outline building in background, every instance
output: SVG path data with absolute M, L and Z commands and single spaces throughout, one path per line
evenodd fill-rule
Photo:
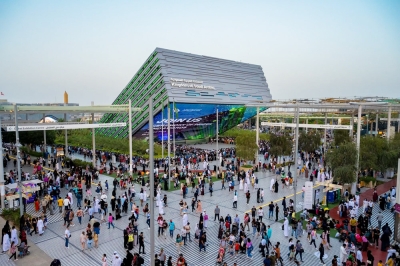
M 33 122 L 35 123 L 41 121 L 43 118 L 43 114 L 39 114 L 34 113 L 30 114 L 18 114 L 18 118 L 20 122 L 28 122 L 32 123 Z M 17 103 L 17 105 L 22 106 L 64 106 L 64 103 Z M 4 114 L 3 112 L 0 116 L 0 117 L 5 124 L 8 121 L 14 122 L 14 117 L 13 113 L 8 114 L 8 113 Z M 56 113 L 54 114 L 50 113 L 46 113 L 45 116 L 50 116 L 57 119 L 64 119 L 64 114 Z M 70 121 L 76 116 L 78 120 L 79 119 L 84 115 L 82 114 L 78 115 L 74 113 L 74 117 L 72 117 L 72 114 L 67 114 L 67 120 Z M 5 99 L 0 99 L 0 105 L 12 105 L 15 103 L 9 102 Z M 79 104 L 77 103 L 67 103 L 67 106 L 79 106 Z
M 167 118 L 168 114 L 167 105 L 169 104 L 171 112 L 171 135 L 175 127 L 175 140 L 188 140 L 209 138 L 216 135 L 216 115 L 217 109 L 219 114 L 219 132 L 223 132 L 247 120 L 256 114 L 256 107 L 245 107 L 247 103 L 258 101 L 271 101 L 271 95 L 261 66 L 217 58 L 174 51 L 160 48 L 156 49 L 129 82 L 112 104 L 127 104 L 131 98 L 133 107 L 142 107 L 142 112 L 137 112 L 132 115 L 132 128 L 134 137 L 139 138 L 148 137 L 148 106 L 150 97 L 153 97 L 154 125 L 154 134 L 160 141 L 162 134 L 162 127 L 164 132 L 164 138 L 167 139 Z M 98 133 L 114 137 L 124 138 L 128 136 L 128 127 L 122 128 L 111 128 L 97 129 Z M 128 122 L 128 114 L 105 114 L 99 122 L 105 123 L 118 122 Z

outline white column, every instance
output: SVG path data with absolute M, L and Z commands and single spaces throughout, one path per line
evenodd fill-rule
M 171 139 L 170 122 L 170 118 L 171 114 L 170 109 L 170 103 L 168 100 L 168 104 L 167 111 L 168 112 L 167 117 L 168 121 L 167 122 L 167 131 L 168 137 L 167 141 L 168 149 L 168 189 L 170 185 L 171 169 Z
M 400 133 L 400 112 L 398 115 L 398 133 Z
M 64 132 L 65 136 L 65 152 L 64 156 L 67 157 L 68 155 L 68 135 L 67 130 L 66 128 Z M 64 122 L 67 122 L 67 115 L 68 114 L 64 113 Z M 58 162 L 56 156 L 55 157 L 55 158 L 58 165 Z M 67 106 L 66 102 L 65 104 L 64 102 L 64 106 Z
M 389 107 L 388 113 L 387 126 L 387 133 L 386 135 L 388 142 L 390 138 L 390 132 L 391 134 L 390 130 L 391 120 L 391 115 L 392 107 Z
M 0 198 L 1 208 L 4 209 L 5 207 L 4 201 L 5 197 L 5 191 L 4 182 L 5 184 L 4 176 L 3 157 L 3 144 L 2 140 L 1 123 L 1 118 L 0 121 L 0 160 L 1 158 L 0 165 Z
M 164 160 L 164 139 L 163 141 L 164 135 L 163 131 L 164 129 L 163 125 L 164 123 L 163 111 L 164 109 L 164 102 L 162 102 L 161 111 L 162 118 L 161 121 L 161 125 L 162 133 L 161 131 L 162 145 L 162 157 Z
M 129 115 L 128 117 L 129 121 L 128 125 L 129 129 L 129 153 L 130 151 L 129 160 L 129 170 L 131 177 L 133 173 L 132 159 L 133 155 L 132 148 L 132 103 L 130 98 L 128 101 L 129 107 L 129 111 L 128 109 Z
M 354 110 L 351 115 L 350 124 L 351 128 L 350 129 L 349 134 L 351 138 L 351 140 L 353 140 L 353 136 L 354 132 L 353 133 L 354 129 Z
M 176 108 L 174 98 L 173 101 L 173 146 L 174 158 L 175 156 L 176 151 L 175 140 L 175 114 Z
M 400 178 L 398 178 L 397 177 L 396 186 L 396 203 L 400 204 Z M 399 157 L 398 161 L 397 176 L 399 177 L 400 175 L 400 159 Z
M 379 115 L 377 111 L 376 116 L 375 122 L 376 124 L 375 126 L 376 136 L 378 136 L 379 126 L 378 127 L 379 121 Z
M 306 133 L 308 133 L 308 127 L 305 128 Z M 306 120 L 306 125 L 308 125 L 308 117 Z
M 260 131 L 259 127 L 260 123 L 259 118 L 259 107 L 257 107 L 256 122 L 256 144 L 257 148 L 256 155 L 256 161 L 255 161 L 258 166 L 259 156 L 258 156 L 259 154 L 259 131 Z
M 21 167 L 20 162 L 21 158 L 20 153 L 20 147 L 19 136 L 18 123 L 17 106 L 14 102 L 14 107 L 15 123 L 15 127 L 16 143 L 17 153 L 16 157 L 17 161 L 17 166 L 18 180 L 17 180 L 19 191 L 19 200 L 20 212 L 20 216 L 22 216 L 24 212 L 23 211 L 22 191 L 21 174 Z M 3 148 L 1 147 L 0 147 L 1 149 Z
M 95 134 L 95 130 L 93 127 L 92 132 L 92 160 L 93 168 L 96 168 L 96 151 Z M 92 124 L 96 123 L 94 121 L 94 113 L 91 114 L 92 118 Z M 92 106 L 94 106 L 94 102 L 92 100 L 91 105 Z M 101 162 L 101 158 L 99 158 L 100 160 Z
M 326 137 L 327 131 L 328 130 L 324 129 L 324 152 L 326 152 L 326 147 L 327 145 L 326 146 L 327 139 Z M 326 126 L 327 123 L 327 110 L 325 110 L 325 120 L 324 122 Z
M 299 126 L 299 107 L 297 107 L 296 110 L 296 119 L 295 138 L 295 142 L 294 161 L 294 166 L 295 166 L 293 170 L 294 182 L 293 181 L 294 197 L 294 210 L 296 211 L 297 204 L 296 201 L 296 193 L 298 177 L 297 175 L 298 159 L 298 150 Z
M 150 265 L 154 265 L 155 255 L 154 257 L 155 251 L 155 241 L 154 212 L 154 196 L 155 198 L 154 191 L 154 143 L 153 120 L 153 99 L 154 98 L 150 97 L 149 102 L 149 162 L 150 196 L 150 241 L 149 239 L 150 245 Z
M 43 133 L 44 133 L 43 136 L 43 141 L 44 139 L 43 144 L 43 153 L 45 153 L 47 149 L 47 143 L 46 134 L 46 130 L 44 130 Z M 45 123 L 45 114 L 43 114 L 43 123 Z
M 219 140 L 219 122 L 218 107 L 216 110 L 216 148 L 217 162 L 219 159 L 219 154 L 218 150 L 219 148 L 218 146 L 219 142 L 218 144 Z
M 357 168 L 356 176 L 358 176 L 359 168 L 360 149 L 360 145 L 361 129 L 361 121 L 362 109 L 362 105 L 359 105 L 358 108 L 357 128 L 357 136 L 356 143 L 357 153 L 356 170 Z M 351 193 L 354 194 L 356 193 L 356 182 L 353 182 L 352 185 L 351 189 Z

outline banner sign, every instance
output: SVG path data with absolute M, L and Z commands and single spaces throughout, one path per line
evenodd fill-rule
M 299 124 L 299 127 L 302 128 L 306 128 L 325 129 L 339 129 L 350 130 L 352 126 L 348 125 L 332 125 L 326 124 L 328 125 L 316 124 Z M 295 128 L 297 124 L 293 123 L 283 123 L 265 122 L 261 122 L 261 125 L 264 126 L 280 127 L 284 127 Z
M 313 194 L 314 196 L 313 189 L 313 182 L 307 181 L 306 183 L 305 181 L 304 194 L 304 199 L 303 208 L 306 209 L 312 209 L 313 201 Z
M 57 130 L 78 129 L 102 128 L 121 127 L 125 127 L 127 123 L 110 123 L 88 124 L 57 124 L 49 123 L 49 124 L 27 125 L 19 125 L 18 127 L 18 131 L 34 131 L 53 130 Z M 15 131 L 15 126 L 8 126 L 5 128 L 7 132 L 14 131 Z

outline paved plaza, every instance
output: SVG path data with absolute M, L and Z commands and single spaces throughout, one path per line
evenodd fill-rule
M 192 228 L 191 233 L 193 241 L 182 247 L 181 250 L 189 266 L 214 265 L 216 261 L 219 243 L 218 234 L 218 223 L 214 221 L 214 209 L 217 204 L 221 208 L 221 217 L 229 214 L 233 217 L 238 214 L 242 223 L 244 212 L 249 211 L 253 205 L 257 207 L 262 206 L 264 210 L 264 222 L 271 227 L 273 231 L 271 241 L 274 245 L 278 240 L 281 244 L 282 257 L 286 263 L 295 265 L 287 259 L 288 248 L 288 238 L 283 237 L 282 224 L 268 219 L 268 204 L 272 201 L 277 202 L 282 210 L 281 200 L 284 195 L 289 199 L 294 196 L 293 191 L 287 188 L 283 189 L 280 183 L 279 193 L 273 193 L 269 191 L 271 178 L 276 178 L 275 174 L 268 172 L 258 172 L 259 186 L 265 190 L 264 204 L 256 204 L 256 192 L 250 187 L 251 196 L 250 205 L 246 204 L 244 192 L 239 190 L 238 183 L 235 187 L 239 193 L 237 209 L 232 208 L 233 191 L 221 190 L 221 182 L 215 182 L 213 196 L 210 195 L 207 188 L 204 196 L 199 196 L 203 208 L 210 216 L 207 231 L 207 245 L 206 251 L 199 252 L 198 244 L 194 239 L 194 229 L 199 220 L 199 214 L 190 212 L 191 195 L 191 188 L 186 201 L 189 206 L 188 219 Z M 42 236 L 36 235 L 28 236 L 28 243 L 34 243 L 44 252 L 52 258 L 59 258 L 63 265 L 73 266 L 92 265 L 101 265 L 101 259 L 104 252 L 108 257 L 108 264 L 111 265 L 111 257 L 115 250 L 124 258 L 126 253 L 123 244 L 123 230 L 127 226 L 130 213 L 115 222 L 115 229 L 108 229 L 106 224 L 102 224 L 99 239 L 99 247 L 81 252 L 79 236 L 86 228 L 89 218 L 86 214 L 84 218 L 81 226 L 75 217 L 74 221 L 75 226 L 70 228 L 72 236 L 70 240 L 70 249 L 64 248 L 64 233 L 63 218 L 61 214 L 57 212 L 53 215 L 48 215 L 49 223 L 48 227 Z M 182 228 L 182 219 L 179 202 L 182 198 L 180 191 L 166 192 L 162 190 L 162 196 L 167 193 L 169 206 L 164 208 L 165 213 L 164 217 L 168 222 L 171 218 L 176 224 L 174 238 L 170 238 L 168 232 L 166 237 L 157 237 L 157 230 L 155 234 L 155 252 L 158 253 L 163 247 L 167 256 L 172 256 L 175 263 L 178 255 L 175 243 L 175 238 Z M 240 265 L 262 265 L 261 253 L 257 252 L 261 238 L 251 236 L 254 248 L 254 254 L 252 259 L 247 258 L 245 254 L 240 254 L 237 258 L 226 253 L 225 260 L 229 266 L 236 262 Z M 139 232 L 144 232 L 145 242 L 145 265 L 149 265 L 150 231 L 147 226 L 145 218 L 140 207 Z M 319 263 L 319 259 L 315 254 L 315 247 L 309 245 L 304 236 L 300 238 L 305 250 L 303 255 L 304 265 L 314 265 Z M 334 254 L 338 255 L 340 245 L 337 239 L 331 236 L 332 249 L 325 251 L 328 257 L 324 260 L 329 266 Z M 101 175 L 100 180 L 103 184 L 107 179 L 111 189 L 106 193 L 111 200 L 112 177 Z M 0 265 L 16 265 L 12 262 L 8 262 L 7 255 L 0 255 Z M 392 227 L 393 219 L 389 211 L 385 211 L 384 223 L 388 222 Z M 296 196 L 297 203 L 296 207 L 297 211 L 302 209 L 302 198 L 299 191 Z M 33 204 L 29 204 L 26 209 L 29 214 L 34 216 L 40 214 L 35 212 Z M 17 265 L 27 265 L 29 257 L 18 260 Z M 298 191 L 303 186 L 305 178 L 298 178 Z M 64 187 L 60 192 L 63 198 L 67 191 Z M 158 208 L 155 208 L 153 218 L 158 217 Z M 135 184 L 136 192 L 140 191 L 140 185 Z M 140 206 L 137 192 L 136 204 Z M 118 187 L 117 198 L 122 192 Z M 135 246 L 133 252 L 138 252 L 138 246 Z M 73 209 L 77 211 L 75 199 Z M 281 210 L 280 219 L 284 218 Z M 92 185 L 93 196 L 95 189 Z M 371 222 L 376 223 L 374 217 Z M 155 231 L 158 226 L 155 222 Z M 373 208 L 379 208 L 376 204 Z

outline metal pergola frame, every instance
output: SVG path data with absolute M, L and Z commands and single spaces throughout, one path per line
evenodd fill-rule
M 129 164 L 130 168 L 130 172 L 132 175 L 132 118 L 132 111 L 141 111 L 143 108 L 132 108 L 131 100 L 129 100 L 129 104 L 123 105 L 109 105 L 75 106 L 31 106 L 19 105 L 15 103 L 11 105 L 0 106 L 0 114 L 8 113 L 6 114 L 14 113 L 15 119 L 14 124 L 7 120 L 7 124 L 3 126 L 0 118 L 0 128 L 5 126 L 8 131 L 16 131 L 17 163 L 17 169 L 20 169 L 20 150 L 19 135 L 18 114 L 37 113 L 43 113 L 45 117 L 45 113 L 64 113 L 64 118 L 66 113 L 91 113 L 93 122 L 94 113 L 122 113 L 127 112 L 129 115 L 129 138 L 130 160 Z M 65 123 L 51 123 L 50 127 L 44 123 L 40 123 L 34 124 L 38 127 L 41 127 L 44 132 L 44 145 L 46 148 L 46 130 L 52 127 L 55 129 L 65 129 L 65 148 L 67 149 L 68 145 L 67 130 L 74 127 L 77 129 L 80 127 L 85 128 L 92 128 L 93 154 L 95 151 L 95 128 L 100 127 L 93 124 L 88 124 L 64 122 Z M 3 165 L 1 162 L 0 167 L 0 183 L 1 207 L 4 208 L 4 197 L 5 193 L 4 184 L 4 172 Z M 22 195 L 20 192 L 20 215 L 24 214 L 23 213 Z M 121 126 L 126 125 L 126 123 L 112 123 L 108 126 Z M 27 123 L 22 125 L 21 128 L 25 127 L 27 128 L 32 127 L 32 123 Z M 18 180 L 19 184 L 21 180 L 21 171 L 18 171 Z M 4 157 L 0 148 L 0 158 Z M 95 166 L 95 156 L 93 156 L 93 166 Z M 1 129 L 0 131 L 0 142 L 1 140 Z M 107 127 L 106 123 L 101 124 Z M 25 131 L 30 131 L 29 129 Z
M 298 141 L 299 115 L 300 110 L 311 113 L 318 113 L 325 112 L 325 125 L 327 122 L 327 113 L 352 113 L 352 117 L 354 117 L 355 111 L 358 110 L 357 127 L 357 137 L 356 144 L 358 152 L 357 167 L 357 172 L 359 168 L 359 153 L 360 145 L 361 119 L 362 111 L 369 110 L 376 111 L 378 117 L 378 113 L 388 113 L 387 122 L 389 126 L 391 122 L 391 114 L 394 110 L 400 112 L 400 104 L 393 104 L 382 101 L 376 102 L 358 101 L 343 103 L 299 103 L 295 101 L 291 103 L 272 102 L 255 101 L 245 105 L 249 107 L 257 107 L 256 140 L 257 146 L 259 141 L 259 108 L 264 107 L 268 108 L 267 113 L 272 114 L 274 111 L 283 112 L 279 109 L 285 109 L 286 113 L 293 112 L 296 119 L 296 146 L 295 150 L 298 151 Z M 355 193 L 356 187 L 356 183 L 352 183 L 352 193 Z M 354 119 L 351 119 L 351 127 L 350 134 L 353 134 L 352 130 L 354 123 Z M 386 136 L 388 141 L 390 138 L 390 130 L 387 130 Z M 297 152 L 295 152 L 295 166 L 297 163 Z M 325 131 L 325 138 L 324 145 L 326 145 L 326 128 Z

